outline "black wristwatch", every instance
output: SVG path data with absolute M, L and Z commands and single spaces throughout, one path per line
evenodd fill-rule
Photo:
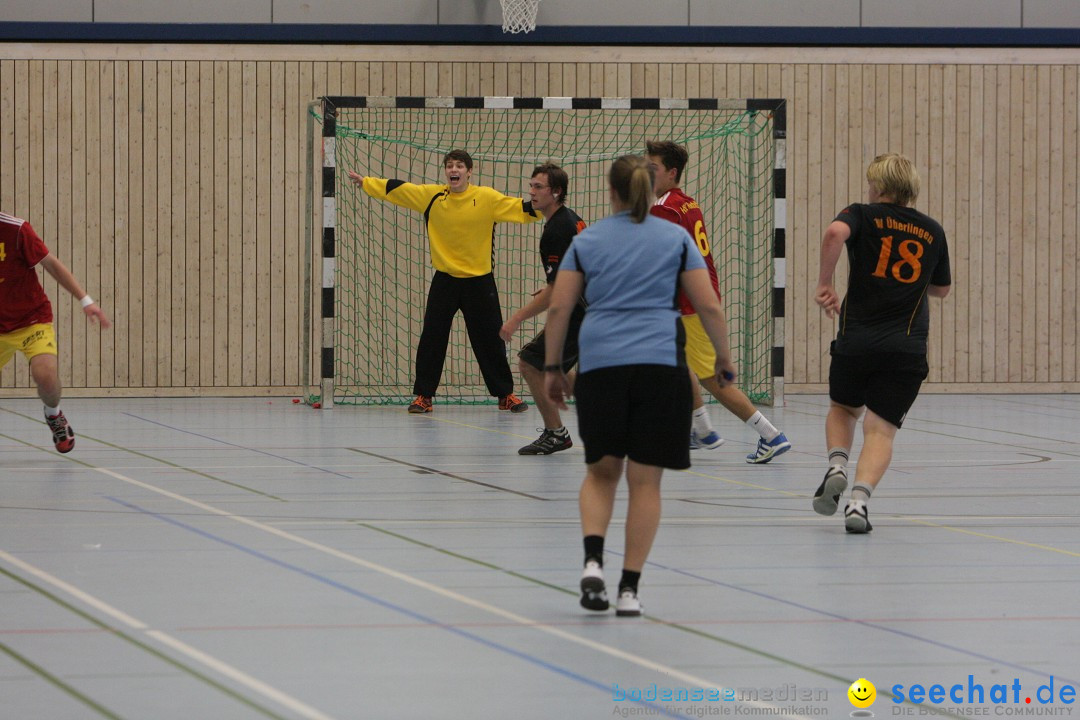
M 562 364 L 550 364 L 543 367 L 543 372 L 557 372 L 555 371 L 562 372 Z

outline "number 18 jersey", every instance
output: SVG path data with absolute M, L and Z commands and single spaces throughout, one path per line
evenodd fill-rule
M 720 296 L 717 273 L 712 256 L 702 213 L 696 201 L 678 188 L 673 188 L 658 199 L 651 209 L 651 214 L 678 224 L 687 230 L 704 259 L 711 284 L 719 299 Z M 678 292 L 678 305 L 682 315 L 694 315 L 696 311 L 681 288 Z
M 852 232 L 846 243 L 849 265 L 848 289 L 841 310 L 838 334 L 833 349 L 836 354 L 859 355 L 880 352 L 926 354 L 929 329 L 929 313 L 926 297 L 927 285 L 951 286 L 949 255 L 944 231 L 939 223 L 914 208 L 888 203 L 854 204 L 842 210 L 835 219 L 848 225 Z

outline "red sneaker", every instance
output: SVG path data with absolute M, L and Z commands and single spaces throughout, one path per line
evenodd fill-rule
M 513 413 L 520 413 L 526 411 L 528 407 L 528 403 L 518 398 L 512 393 L 504 397 L 501 397 L 499 401 L 499 410 L 508 410 Z
M 49 427 L 52 432 L 54 444 L 58 452 L 63 453 L 69 452 L 73 449 L 75 442 L 75 434 L 61 411 L 57 416 L 53 417 L 46 416 L 46 420 Z
M 429 413 L 433 411 L 432 397 L 418 395 L 414 401 L 408 406 L 408 413 L 415 414 Z

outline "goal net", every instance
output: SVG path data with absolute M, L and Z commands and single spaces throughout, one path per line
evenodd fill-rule
M 346 172 L 424 183 L 445 184 L 441 160 L 450 149 L 466 149 L 474 159 L 472 183 L 491 186 L 507 195 L 525 197 L 533 167 L 552 160 L 569 172 L 568 205 L 590 224 L 610 213 L 605 177 L 612 160 L 625 153 L 643 153 L 646 140 L 673 140 L 688 148 L 690 160 L 680 185 L 702 208 L 719 278 L 741 388 L 757 403 L 773 401 L 773 173 L 776 154 L 771 111 L 751 109 L 747 101 L 709 101 L 713 107 L 697 109 L 686 100 L 663 104 L 605 100 L 586 110 L 567 98 L 532 99 L 524 102 L 506 98 L 325 98 L 323 136 L 324 256 L 333 256 L 324 266 L 324 393 L 338 403 L 405 403 L 412 399 L 415 354 L 432 273 L 423 214 L 371 199 L 347 179 Z M 494 271 L 505 319 L 545 284 L 537 246 L 542 225 L 501 224 L 495 226 Z M 459 315 L 454 325 L 438 396 L 439 403 L 493 402 L 484 385 Z M 508 349 L 518 395 L 529 393 L 516 371 L 516 352 L 543 327 L 544 315 L 524 323 Z M 462 100 L 481 107 L 460 107 Z

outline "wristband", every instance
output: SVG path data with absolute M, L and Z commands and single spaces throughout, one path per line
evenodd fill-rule
M 550 364 L 544 366 L 543 369 L 544 372 L 562 372 L 562 364 Z
M 88 294 L 81 298 L 80 303 L 83 308 L 87 307 L 95 302 L 89 294 Z

